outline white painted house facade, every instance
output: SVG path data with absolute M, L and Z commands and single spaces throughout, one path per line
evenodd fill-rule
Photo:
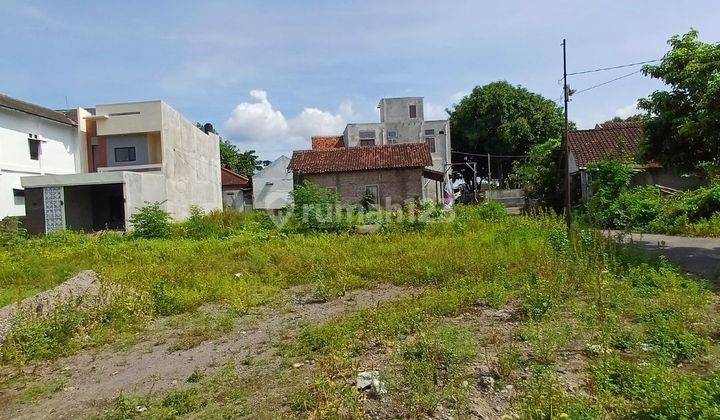
M 25 201 L 24 190 L 21 184 L 21 177 L 54 174 L 72 174 L 87 170 L 83 133 L 78 128 L 77 123 L 65 114 L 12 98 L 0 94 L 0 219 L 9 216 L 25 216 Z
M 269 165 L 253 175 L 253 208 L 263 210 L 277 210 L 287 207 L 291 202 L 291 194 L 294 185 L 293 180 L 293 174 L 287 170 L 291 160 L 285 156 L 281 156 Z

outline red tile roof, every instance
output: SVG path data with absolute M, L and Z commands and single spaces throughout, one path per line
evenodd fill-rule
M 640 143 L 642 139 L 642 122 L 626 122 L 622 123 L 606 123 L 594 129 L 569 131 L 568 136 L 570 149 L 574 156 L 578 168 L 586 168 L 589 164 L 613 158 L 633 158 L 638 152 Z M 656 163 L 649 166 L 657 166 Z
M 344 147 L 344 141 L 343 136 L 312 136 L 312 150 L 320 150 L 333 149 L 337 148 Z
M 432 166 L 432 161 L 429 147 L 424 143 L 406 143 L 404 144 L 343 148 L 320 150 L 303 150 L 294 152 L 288 169 L 296 173 L 303 174 L 356 171 L 397 168 L 420 167 Z
M 222 167 L 221 170 L 221 181 L 222 187 L 236 187 L 242 189 L 250 188 L 251 183 L 249 178 L 241 174 L 235 172 L 226 168 Z

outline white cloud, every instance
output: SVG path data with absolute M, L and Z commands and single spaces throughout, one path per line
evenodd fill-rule
M 288 130 L 288 124 L 283 114 L 279 111 L 274 109 L 267 97 L 267 92 L 260 90 L 251 90 L 250 95 L 258 101 L 254 102 L 242 102 L 233 110 L 225 125 L 228 134 L 239 141 L 266 140 L 283 136 L 287 134 Z
M 225 131 L 228 138 L 239 146 L 243 150 L 249 149 L 256 150 L 262 159 L 273 159 L 282 154 L 288 155 L 294 150 L 310 148 L 310 137 L 314 135 L 326 135 L 341 134 L 347 123 L 346 117 L 353 116 L 351 101 L 345 101 L 340 104 L 338 114 L 312 107 L 305 107 L 302 112 L 293 118 L 287 119 L 280 111 L 275 109 L 268 98 L 267 92 L 262 90 L 254 90 L 249 93 L 256 101 L 252 102 L 241 102 L 233 111 L 225 123 Z
M 457 92 L 451 96 L 451 101 L 452 99 L 453 104 L 460 102 L 463 98 L 469 94 L 468 92 L 463 91 L 459 91 Z
M 424 105 L 424 116 L 425 120 L 444 120 L 448 118 L 448 114 L 445 111 L 445 106 L 435 104 L 427 101 Z
M 620 108 L 615 111 L 615 116 L 619 117 L 624 119 L 637 114 L 641 112 L 637 107 L 637 103 L 634 103 L 627 106 Z
M 313 135 L 333 135 L 342 133 L 347 123 L 344 117 L 339 114 L 335 114 L 315 108 L 305 108 L 301 114 L 289 121 L 290 134 L 301 136 L 308 138 Z

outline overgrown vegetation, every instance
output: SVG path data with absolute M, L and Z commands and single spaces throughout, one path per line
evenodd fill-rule
M 300 284 L 330 301 L 355 289 L 385 284 L 414 287 L 415 295 L 406 294 L 384 304 L 342 313 L 323 323 L 300 324 L 298 333 L 276 338 L 281 360 L 276 366 L 237 355 L 224 367 L 195 373 L 172 390 L 149 395 L 121 395 L 107 414 L 108 418 L 234 417 L 251 415 L 261 409 L 276 416 L 325 418 L 416 417 L 452 412 L 453 417 L 469 416 L 478 398 L 495 398 L 506 385 L 513 385 L 517 396 L 504 400 L 502 410 L 529 418 L 717 418 L 720 393 L 718 331 L 718 313 L 712 309 L 715 297 L 702 282 L 684 276 L 664 261 L 649 260 L 586 229 L 568 238 L 559 219 L 549 216 L 534 218 L 508 216 L 499 205 L 491 203 L 480 206 L 457 206 L 455 217 L 437 217 L 422 225 L 384 229 L 370 236 L 344 232 L 292 234 L 277 228 L 267 214 L 194 213 L 189 221 L 170 225 L 170 239 L 143 239 L 134 235 L 58 233 L 6 245 L 0 252 L 0 302 L 7 303 L 53 286 L 81 269 L 92 268 L 102 276 L 107 287 L 123 291 L 88 307 L 67 305 L 47 317 L 29 317 L 20 321 L 0 349 L 4 369 L 34 366 L 87 347 L 117 342 L 127 332 L 140 333 L 156 318 L 174 334 L 166 339 L 174 350 L 187 349 L 232 332 L 237 319 L 255 307 L 285 301 L 290 287 Z M 354 383 L 358 370 L 377 369 L 388 393 L 377 397 L 356 389 Z M 564 374 L 569 360 L 579 366 L 573 373 L 580 379 L 568 384 Z M 496 391 L 479 386 L 480 374 L 494 376 Z M 32 390 L 32 399 L 56 391 Z M 298 369 L 288 366 L 295 360 L 304 361 Z M 502 311 L 512 320 L 495 316 Z
M 720 236 L 720 182 L 716 181 L 709 186 L 665 196 L 654 186 L 629 187 L 632 170 L 622 161 L 604 161 L 591 167 L 592 179 L 591 185 L 593 194 L 586 204 L 586 216 L 592 225 L 604 228 L 610 228 L 644 232 L 701 236 Z

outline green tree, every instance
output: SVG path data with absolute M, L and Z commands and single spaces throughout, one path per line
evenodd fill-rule
M 614 117 L 613 118 L 602 123 L 601 124 L 613 123 L 630 122 L 638 122 L 642 121 L 647 117 L 643 114 L 635 114 L 628 117 L 624 118 L 618 116 Z
M 518 161 L 513 170 L 512 178 L 521 184 L 529 198 L 537 199 L 541 205 L 547 208 L 552 208 L 558 211 L 562 208 L 562 197 L 563 175 L 561 169 L 561 139 L 554 138 L 533 146 L 530 150 L 528 157 L 525 161 Z
M 260 160 L 253 150 L 242 152 L 233 144 L 228 141 L 221 139 L 220 144 L 220 151 L 221 165 L 237 173 L 245 175 L 249 177 L 253 175 L 255 171 L 261 170 L 265 166 L 266 166 L 271 162 Z
M 514 86 L 505 81 L 498 81 L 482 86 L 475 87 L 472 92 L 458 103 L 450 114 L 450 120 L 454 150 L 472 153 L 513 154 L 526 154 L 533 145 L 547 141 L 548 139 L 561 137 L 564 126 L 563 110 L 550 100 L 519 86 Z
M 241 152 L 235 145 L 228 141 L 223 139 L 217 131 L 213 127 L 212 132 L 220 137 L 220 151 L 221 165 L 226 168 L 243 175 L 250 177 L 257 171 L 270 164 L 270 161 L 264 160 L 260 160 L 255 151 L 251 150 Z M 196 127 L 201 130 L 204 130 L 204 125 L 196 121 Z
M 671 48 L 658 65 L 647 65 L 643 67 L 643 73 L 653 78 L 660 79 L 668 86 L 670 90 L 659 90 L 639 101 L 640 108 L 647 112 L 648 118 L 644 125 L 645 140 L 640 155 L 646 160 L 656 160 L 666 165 L 688 170 L 696 170 L 702 162 L 720 163 L 720 44 L 711 44 L 698 41 L 698 31 L 691 30 L 686 34 L 673 36 L 668 42 Z
M 588 165 L 587 171 L 591 179 L 590 186 L 593 194 L 586 204 L 587 209 L 587 213 L 590 219 L 596 226 L 604 228 L 612 228 L 618 225 L 618 216 L 620 212 L 618 205 L 618 197 L 628 189 L 632 176 L 633 171 L 628 162 L 620 160 L 615 159 L 599 162 Z

